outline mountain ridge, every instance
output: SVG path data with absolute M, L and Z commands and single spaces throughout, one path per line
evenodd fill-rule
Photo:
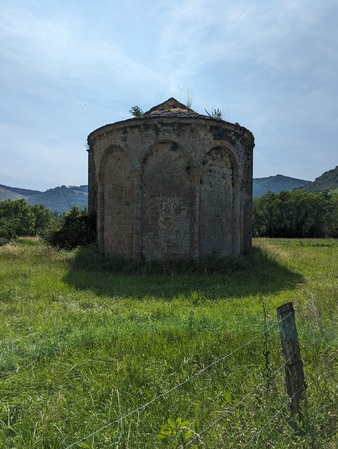
M 44 192 L 36 190 L 25 189 L 13 187 L 10 187 L 0 184 L 0 202 L 8 199 L 15 200 L 23 199 L 30 205 L 38 205 L 42 204 L 45 208 L 57 213 L 61 214 L 69 211 L 72 207 L 77 206 L 82 209 L 87 208 L 88 202 L 88 185 L 74 186 L 70 186 L 68 187 L 64 185 L 49 189 Z
M 312 182 L 310 181 L 290 177 L 279 174 L 267 177 L 259 178 L 253 178 L 253 198 L 259 197 L 263 195 L 269 191 L 276 193 L 280 193 L 282 191 L 290 191 L 308 184 Z
M 44 192 L 40 191 L 6 186 L 0 183 L 0 202 L 9 199 L 14 200 L 25 199 L 29 205 L 41 204 L 46 208 L 54 212 L 62 214 L 68 211 L 75 206 L 84 209 L 88 207 L 88 185 L 72 186 L 66 186 L 64 185 L 49 189 Z M 338 193 L 338 165 L 333 169 L 325 172 L 312 182 L 279 174 L 273 176 L 258 178 L 253 178 L 253 197 L 256 198 L 261 196 L 270 191 L 276 193 L 283 191 L 290 191 L 296 189 L 300 189 L 309 193 L 321 191 L 325 191 L 331 193 Z
M 314 181 L 309 184 L 302 186 L 301 190 L 308 193 L 312 193 L 324 191 L 331 194 L 338 193 L 338 165 L 333 169 L 329 170 L 325 172 L 314 180 Z

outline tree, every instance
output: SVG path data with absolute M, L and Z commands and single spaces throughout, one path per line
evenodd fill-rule
M 59 222 L 59 216 L 40 205 L 36 205 L 32 206 L 28 205 L 24 199 L 20 200 L 7 200 L 0 203 L 0 243 L 3 244 L 17 237 L 28 236 L 44 236 L 49 232 L 57 227 Z
M 334 238 L 338 238 L 338 192 L 330 197 L 330 210 L 329 214 L 330 214 L 329 218 L 328 227 L 328 232 L 330 236 Z
M 134 106 L 128 111 L 134 116 L 139 117 L 143 116 L 144 112 L 142 110 L 139 106 Z
M 86 210 L 81 210 L 77 207 L 73 207 L 71 210 L 63 215 L 63 223 L 60 229 L 50 235 L 47 239 L 52 245 L 60 249 L 70 250 L 79 246 L 88 244 L 94 241 L 96 237 L 96 232 L 95 217 L 91 215 L 88 215 Z
M 267 192 L 266 194 L 258 198 L 254 199 L 253 204 L 253 234 L 256 236 L 260 236 L 265 237 L 273 235 L 274 221 L 274 212 L 273 205 L 276 194 L 272 192 Z
M 218 108 L 213 108 L 210 114 L 205 108 L 205 111 L 209 117 L 211 117 L 217 120 L 222 120 L 222 111 Z
M 32 205 L 31 209 L 34 216 L 34 236 L 40 236 L 45 237 L 49 233 L 55 230 L 60 224 L 60 218 L 57 213 L 54 213 L 47 209 L 42 205 Z
M 30 206 L 26 202 L 23 198 L 20 200 L 7 200 L 0 203 L 0 212 L 1 222 L 0 235 L 3 237 L 7 236 L 7 238 L 11 239 L 20 236 L 30 236 L 34 235 L 34 223 L 35 219 Z
M 306 193 L 300 190 L 295 190 L 290 192 L 284 191 L 277 194 L 270 192 L 253 201 L 253 231 L 256 236 L 300 238 L 316 238 L 330 236 L 334 232 L 331 223 L 334 222 L 333 217 L 334 204 L 330 195 L 324 192 L 310 193 Z

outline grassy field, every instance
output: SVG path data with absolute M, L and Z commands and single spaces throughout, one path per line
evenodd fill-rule
M 220 261 L 211 259 L 200 265 L 192 263 L 139 264 L 105 260 L 92 248 L 59 253 L 37 239 L 21 239 L 16 244 L 0 247 L 0 448 L 18 449 L 118 448 L 122 449 L 173 448 L 338 448 L 337 382 L 338 378 L 338 240 L 255 240 L 253 253 L 248 256 Z M 280 344 L 276 307 L 291 301 L 294 305 L 307 387 L 303 409 L 304 419 L 297 432 L 292 425 L 284 382 L 284 362 Z

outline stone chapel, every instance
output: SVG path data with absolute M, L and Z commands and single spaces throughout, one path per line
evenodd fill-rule
M 142 115 L 98 128 L 88 136 L 89 173 L 89 213 L 96 214 L 98 242 L 100 248 L 108 256 L 136 257 L 148 260 L 186 258 L 198 259 L 211 255 L 227 256 L 248 253 L 252 247 L 252 180 L 254 137 L 251 132 L 237 123 L 233 124 L 207 115 L 201 115 L 171 97 Z

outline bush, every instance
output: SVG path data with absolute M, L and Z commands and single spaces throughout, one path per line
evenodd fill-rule
M 18 200 L 6 200 L 0 203 L 0 246 L 18 237 L 29 236 L 29 237 L 44 236 L 58 225 L 59 219 L 57 215 L 40 205 L 36 205 L 32 206 L 28 205 L 24 199 Z
M 307 193 L 299 190 L 290 191 L 283 191 L 278 194 L 269 192 L 253 201 L 253 236 L 277 238 L 311 238 L 336 237 L 338 232 L 338 201 L 337 196 L 330 195 L 325 192 Z
M 61 229 L 51 234 L 51 235 L 45 239 L 54 246 L 60 249 L 70 250 L 79 246 L 87 245 L 95 241 L 96 237 L 96 221 L 94 216 L 87 214 L 87 210 L 81 210 L 77 207 L 73 207 L 68 213 L 64 214 L 64 221 Z

